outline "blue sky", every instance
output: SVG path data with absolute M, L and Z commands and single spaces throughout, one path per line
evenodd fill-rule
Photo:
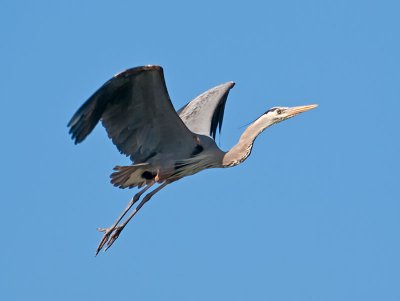
M 395 1 L 240 1 L 196 1 L 4 1 L 0 14 L 0 83 L 2 142 L 0 224 L 2 231 L 0 258 L 0 289 L 5 300 L 326 300 L 400 300 L 399 142 L 398 121 L 400 86 L 399 4 Z M 257 140 L 251 157 L 243 164 L 232 169 L 208 170 L 173 184 L 154 197 L 127 227 L 111 250 L 95 258 L 94 251 L 101 236 L 95 228 L 110 225 L 136 191 L 116 189 L 108 182 L 113 165 L 129 164 L 128 159 L 118 153 L 99 126 L 83 144 L 75 146 L 68 135 L 66 125 L 75 110 L 102 84 L 114 74 L 124 69 L 145 64 L 163 65 L 170 95 L 176 108 L 213 86 L 231 80 L 237 83 L 229 95 L 221 137 L 217 139 L 224 151 L 236 142 L 245 125 L 273 106 L 289 106 L 318 103 L 318 108 L 269 129 Z

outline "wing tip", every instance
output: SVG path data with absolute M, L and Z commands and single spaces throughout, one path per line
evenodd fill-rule
M 223 83 L 216 87 L 225 87 L 225 85 L 228 89 L 229 90 L 233 88 L 236 84 L 234 81 L 230 81 Z
M 236 84 L 236 83 L 232 81 L 229 81 L 218 85 L 214 87 L 209 90 L 206 91 L 202 94 L 207 94 L 208 92 L 215 91 L 220 91 L 225 94 L 225 93 L 229 93 L 229 92 Z
M 69 133 L 71 136 L 71 138 L 74 144 L 76 145 L 82 142 L 86 137 L 87 136 L 83 137 L 82 137 L 81 133 L 76 131 L 72 126 L 69 131 Z
M 229 81 L 225 84 L 230 85 L 230 88 L 232 88 L 237 84 L 233 81 Z
M 84 119 L 84 115 L 80 114 L 79 114 L 79 110 L 71 119 L 68 123 L 67 126 L 69 129 L 68 133 L 71 135 L 71 138 L 76 146 L 78 144 L 82 142 L 83 142 L 88 135 L 93 129 L 96 124 L 85 124 L 86 122 Z

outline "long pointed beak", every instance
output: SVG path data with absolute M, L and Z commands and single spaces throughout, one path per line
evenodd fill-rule
M 315 108 L 319 105 L 315 104 L 311 104 L 313 105 L 300 106 L 292 107 L 288 109 L 287 109 L 286 113 L 288 114 L 288 117 L 292 117 L 296 115 Z

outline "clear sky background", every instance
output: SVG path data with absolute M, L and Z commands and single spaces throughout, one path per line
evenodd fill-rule
M 399 181 L 400 39 L 400 4 L 396 1 L 203 1 L 3 1 L 0 10 L 1 187 L 0 192 L 0 291 L 3 300 L 323 300 L 400 300 L 400 204 Z M 176 108 L 213 86 L 231 80 L 237 83 L 229 95 L 221 137 L 217 139 L 222 149 L 227 150 L 235 143 L 246 125 L 271 107 L 319 103 L 318 108 L 269 129 L 257 139 L 252 155 L 245 163 L 232 169 L 208 170 L 173 184 L 154 197 L 128 226 L 111 249 L 95 258 L 94 251 L 101 237 L 96 228 L 111 225 L 136 190 L 119 190 L 108 183 L 113 165 L 129 164 L 129 160 L 118 152 L 100 125 L 83 144 L 75 146 L 68 135 L 66 125 L 73 113 L 94 91 L 114 74 L 127 68 L 146 64 L 163 65 L 170 95 Z

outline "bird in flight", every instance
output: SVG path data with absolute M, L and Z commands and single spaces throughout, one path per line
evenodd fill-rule
M 81 143 L 101 120 L 109 136 L 120 152 L 130 157 L 133 163 L 128 166 L 116 166 L 111 176 L 111 183 L 120 188 L 141 188 L 132 198 L 125 209 L 111 227 L 97 229 L 104 233 L 96 251 L 96 256 L 101 249 L 111 247 L 127 224 L 151 197 L 170 183 L 208 168 L 223 168 L 236 166 L 244 161 L 250 155 L 255 139 L 268 127 L 316 107 L 316 104 L 296 107 L 274 107 L 268 110 L 247 127 L 236 145 L 226 152 L 221 150 L 214 141 L 217 131 L 221 130 L 225 106 L 228 94 L 234 83 L 228 82 L 210 89 L 188 103 L 176 112 L 168 95 L 162 67 L 153 65 L 147 65 L 126 70 L 117 74 L 102 86 L 81 106 L 68 123 L 69 131 L 75 144 Z M 156 188 L 146 194 L 138 205 L 121 224 L 122 220 L 144 193 L 157 184 Z

